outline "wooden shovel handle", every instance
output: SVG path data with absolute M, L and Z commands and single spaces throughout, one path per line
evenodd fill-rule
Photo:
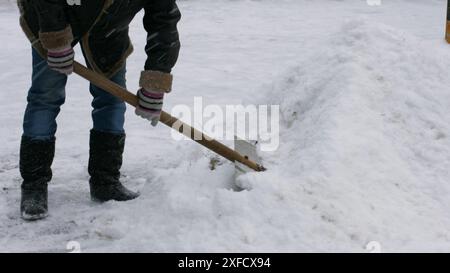
M 214 152 L 233 162 L 239 162 L 256 171 L 261 171 L 265 170 L 264 167 L 250 160 L 246 157 L 203 133 L 167 113 L 162 111 L 160 119 L 160 122 L 176 130 L 200 144 Z M 102 75 L 91 70 L 76 61 L 74 63 L 74 72 L 102 89 L 119 98 L 136 108 L 138 104 L 138 99 L 136 95 L 130 92 L 124 88 L 108 79 Z

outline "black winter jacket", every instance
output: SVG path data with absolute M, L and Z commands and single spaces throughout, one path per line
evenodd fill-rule
M 169 73 L 177 60 L 180 47 L 177 25 L 181 15 L 174 0 L 18 0 L 21 16 L 21 26 L 34 47 L 44 56 L 46 49 L 60 46 L 69 39 L 72 45 L 80 42 L 85 56 L 91 68 L 109 77 L 122 67 L 126 59 L 131 53 L 133 49 L 128 33 L 130 23 L 137 13 L 143 9 L 145 13 L 143 23 L 147 36 L 147 43 L 145 49 L 148 57 L 145 63 L 145 70 L 151 70 Z

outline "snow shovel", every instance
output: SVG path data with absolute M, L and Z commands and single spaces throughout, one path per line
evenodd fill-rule
M 253 170 L 258 172 L 266 170 L 260 163 L 261 162 L 257 154 L 255 145 L 246 141 L 235 138 L 235 145 L 236 151 L 219 142 L 167 113 L 162 111 L 160 119 L 160 122 L 176 130 L 212 151 L 218 154 L 234 163 L 236 167 L 236 175 Z M 74 63 L 74 72 L 92 83 L 129 104 L 135 108 L 138 104 L 138 99 L 136 95 L 108 79 L 102 75 L 91 70 L 76 61 Z

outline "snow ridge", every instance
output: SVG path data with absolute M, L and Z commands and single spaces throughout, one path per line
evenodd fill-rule
M 308 245 L 322 245 L 317 241 L 323 241 L 329 250 L 329 242 L 338 243 L 330 249 L 347 250 L 361 248 L 370 241 L 378 241 L 387 250 L 415 250 L 414 246 L 421 246 L 421 250 L 434 249 L 441 245 L 449 245 L 449 228 L 450 165 L 449 80 L 447 76 L 450 63 L 448 53 L 438 50 L 431 52 L 416 38 L 381 24 L 375 24 L 362 18 L 348 21 L 330 39 L 328 44 L 319 45 L 319 50 L 307 56 L 282 79 L 271 86 L 264 97 L 280 99 L 264 103 L 280 104 L 283 123 L 280 152 L 268 156 L 268 166 L 277 182 L 267 182 L 265 177 L 247 177 L 242 183 L 256 191 L 265 183 L 282 184 L 275 187 L 283 187 L 283 196 L 289 196 L 297 205 L 297 217 L 302 241 Z

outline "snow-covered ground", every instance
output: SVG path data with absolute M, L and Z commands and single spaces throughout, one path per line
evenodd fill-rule
M 0 121 L 0 252 L 35 251 L 65 252 L 68 241 L 78 241 L 85 252 L 113 251 L 162 252 L 171 251 L 271 251 L 346 251 L 365 252 L 368 242 L 377 241 L 383 251 L 450 251 L 450 48 L 443 40 L 446 0 L 382 0 L 382 6 L 369 6 L 364 0 L 296 0 L 228 1 L 191 0 L 178 2 L 183 15 L 180 29 L 183 49 L 175 71 L 175 86 L 165 105 L 167 111 L 179 104 L 193 105 L 193 96 L 202 96 L 206 102 L 222 105 L 240 103 L 279 104 L 281 109 L 281 144 L 277 152 L 261 154 L 269 171 L 242 176 L 237 183 L 247 190 L 237 191 L 233 181 L 233 166 L 226 162 L 213 171 L 208 168 L 212 153 L 189 141 L 175 142 L 165 126 L 152 127 L 129 111 L 126 125 L 128 136 L 122 179 L 131 189 L 140 189 L 142 197 L 127 203 L 94 204 L 90 201 L 87 182 L 88 134 L 90 127 L 90 98 L 86 81 L 72 75 L 67 88 L 67 101 L 59 118 L 58 137 L 53 179 L 49 189 L 50 218 L 29 224 L 19 218 L 20 178 L 18 168 L 18 151 L 21 132 L 21 122 L 30 75 L 30 47 L 18 25 L 18 13 L 12 4 L 0 5 L 0 36 L 2 49 L 0 55 L 1 110 Z M 128 63 L 128 88 L 135 91 L 145 58 L 143 50 L 145 35 L 138 17 L 131 28 L 136 51 Z

